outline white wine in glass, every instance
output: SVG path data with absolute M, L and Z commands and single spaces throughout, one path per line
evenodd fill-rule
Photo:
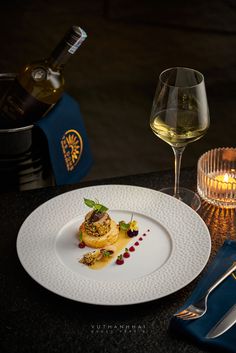
M 160 190 L 175 197 L 183 201 L 196 210 L 200 207 L 200 199 L 198 195 L 192 191 L 185 188 L 179 188 L 179 182 L 180 170 L 182 154 L 187 144 L 195 141 L 199 139 L 206 133 L 210 123 L 209 113 L 206 93 L 204 79 L 203 75 L 199 72 L 192 69 L 181 67 L 176 67 L 165 70 L 160 74 L 157 88 L 154 99 L 150 120 L 150 125 L 154 133 L 160 138 L 169 144 L 173 149 L 175 157 L 175 186 Z

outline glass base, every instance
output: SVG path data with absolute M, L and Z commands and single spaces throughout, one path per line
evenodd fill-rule
M 200 208 L 201 204 L 201 202 L 200 198 L 196 193 L 191 190 L 181 187 L 179 189 L 179 200 L 183 202 L 189 206 L 194 210 L 196 211 Z M 174 187 L 167 187 L 169 188 L 164 188 L 160 190 L 159 191 L 172 196 L 174 195 Z

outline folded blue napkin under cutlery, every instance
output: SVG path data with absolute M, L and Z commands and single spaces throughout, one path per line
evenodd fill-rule
M 228 353 L 236 353 L 236 270 L 236 241 L 230 240 L 226 240 L 209 266 L 206 272 L 200 280 L 192 294 L 171 320 L 170 325 L 170 332 L 176 333 L 190 339 L 201 348 L 210 350 L 215 352 Z M 208 297 L 206 311 L 201 316 L 201 311 L 196 313 L 189 313 L 188 307 L 190 311 L 194 311 L 193 304 L 198 302 L 200 298 L 204 297 L 210 287 L 213 287 Z M 222 275 L 225 275 L 220 284 L 214 285 Z

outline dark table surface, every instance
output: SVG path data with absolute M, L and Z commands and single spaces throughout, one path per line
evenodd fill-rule
M 71 352 L 107 352 L 111 353 L 126 352 L 169 352 L 179 352 L 198 353 L 203 351 L 190 342 L 169 332 L 168 328 L 171 316 L 187 298 L 196 284 L 198 278 L 184 288 L 175 293 L 161 299 L 142 304 L 119 307 L 105 307 L 79 303 L 56 295 L 42 287 L 25 272 L 18 259 L 16 251 L 16 239 L 20 226 L 28 215 L 41 204 L 59 194 L 75 189 L 91 185 L 112 184 L 124 184 L 142 186 L 158 190 L 173 183 L 173 173 L 169 171 L 164 171 L 155 173 L 102 180 L 95 182 L 88 182 L 73 186 L 53 187 L 22 192 L 7 192 L 0 195 L 1 212 L 0 217 L 0 227 L 1 231 L 0 242 L 0 353 Z M 209 263 L 226 237 L 235 238 L 235 212 L 231 210 L 225 210 L 217 208 L 203 202 L 199 213 L 209 227 L 212 239 L 212 251 Z M 183 186 L 196 190 L 196 171 L 192 169 L 182 170 L 181 180 Z

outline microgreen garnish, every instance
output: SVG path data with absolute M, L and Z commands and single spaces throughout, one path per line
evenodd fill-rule
M 125 231 L 127 231 L 129 229 L 130 223 L 125 223 L 124 221 L 120 221 L 119 224 L 120 230 Z
M 118 260 L 122 260 L 123 256 L 122 254 L 117 257 Z
M 103 254 L 103 256 L 107 257 L 111 256 L 111 252 L 109 251 L 104 251 Z
M 79 239 L 81 243 L 82 241 L 82 231 L 80 229 L 79 234 Z
M 126 232 L 130 230 L 133 231 L 138 229 L 137 222 L 138 221 L 133 220 L 133 215 L 132 213 L 131 220 L 127 223 L 124 221 L 123 220 L 119 222 L 120 231 L 121 230 Z
M 93 208 L 95 212 L 99 212 L 102 213 L 107 211 L 108 209 L 107 207 L 99 203 L 97 200 L 95 201 L 88 199 L 84 198 L 84 202 L 88 207 Z

